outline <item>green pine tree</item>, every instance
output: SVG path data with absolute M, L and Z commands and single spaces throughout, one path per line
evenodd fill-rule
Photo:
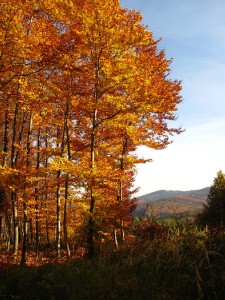
M 217 177 L 214 180 L 213 185 L 211 186 L 207 200 L 207 204 L 205 205 L 204 206 L 202 213 L 199 214 L 198 219 L 199 224 L 205 226 L 205 225 L 209 225 L 211 227 L 221 227 L 225 226 L 225 174 L 223 174 L 221 170 L 217 173 Z

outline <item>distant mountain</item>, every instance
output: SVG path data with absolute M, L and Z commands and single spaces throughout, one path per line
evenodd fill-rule
M 139 197 L 137 204 L 137 207 L 134 213 L 134 216 L 149 216 L 153 215 L 157 217 L 164 218 L 176 214 L 193 214 L 202 209 L 204 203 L 206 202 L 210 187 L 207 187 L 202 189 L 196 190 L 185 191 L 173 190 L 159 190 Z

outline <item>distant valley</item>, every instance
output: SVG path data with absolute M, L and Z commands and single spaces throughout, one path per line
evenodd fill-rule
M 183 191 L 175 190 L 177 191 L 169 190 L 160 190 L 138 197 L 137 207 L 134 213 L 134 217 L 143 216 L 150 216 L 154 215 L 155 217 L 164 218 L 169 217 L 175 215 L 190 215 L 194 214 L 203 208 L 203 204 L 206 202 L 210 187 L 208 187 L 201 189 L 197 190 Z

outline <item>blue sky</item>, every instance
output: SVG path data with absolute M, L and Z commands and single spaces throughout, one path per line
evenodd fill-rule
M 211 185 L 216 174 L 220 170 L 225 171 L 225 0 L 122 0 L 121 5 L 130 9 L 140 10 L 144 24 L 149 26 L 149 30 L 153 31 L 155 39 L 162 37 L 159 48 L 165 50 L 167 58 L 173 58 L 171 77 L 182 81 L 182 92 L 183 102 L 179 106 L 177 126 L 181 125 L 186 131 L 180 135 L 174 137 L 174 142 L 163 150 L 157 151 L 150 149 L 142 148 L 137 152 L 142 156 L 153 158 L 153 162 L 139 166 L 135 186 L 139 186 L 141 195 L 160 189 L 179 189 L 184 190 L 204 188 Z

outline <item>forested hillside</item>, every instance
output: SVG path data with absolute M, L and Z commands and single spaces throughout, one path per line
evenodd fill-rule
M 168 190 L 161 190 L 150 193 L 139 197 L 137 204 L 136 210 L 134 212 L 134 216 L 150 216 L 154 215 L 156 217 L 162 218 L 178 214 L 185 215 L 192 214 L 196 214 L 198 211 L 203 209 L 203 206 L 206 202 L 209 191 L 209 187 L 198 190 L 182 191 L 176 190 L 178 191 Z

